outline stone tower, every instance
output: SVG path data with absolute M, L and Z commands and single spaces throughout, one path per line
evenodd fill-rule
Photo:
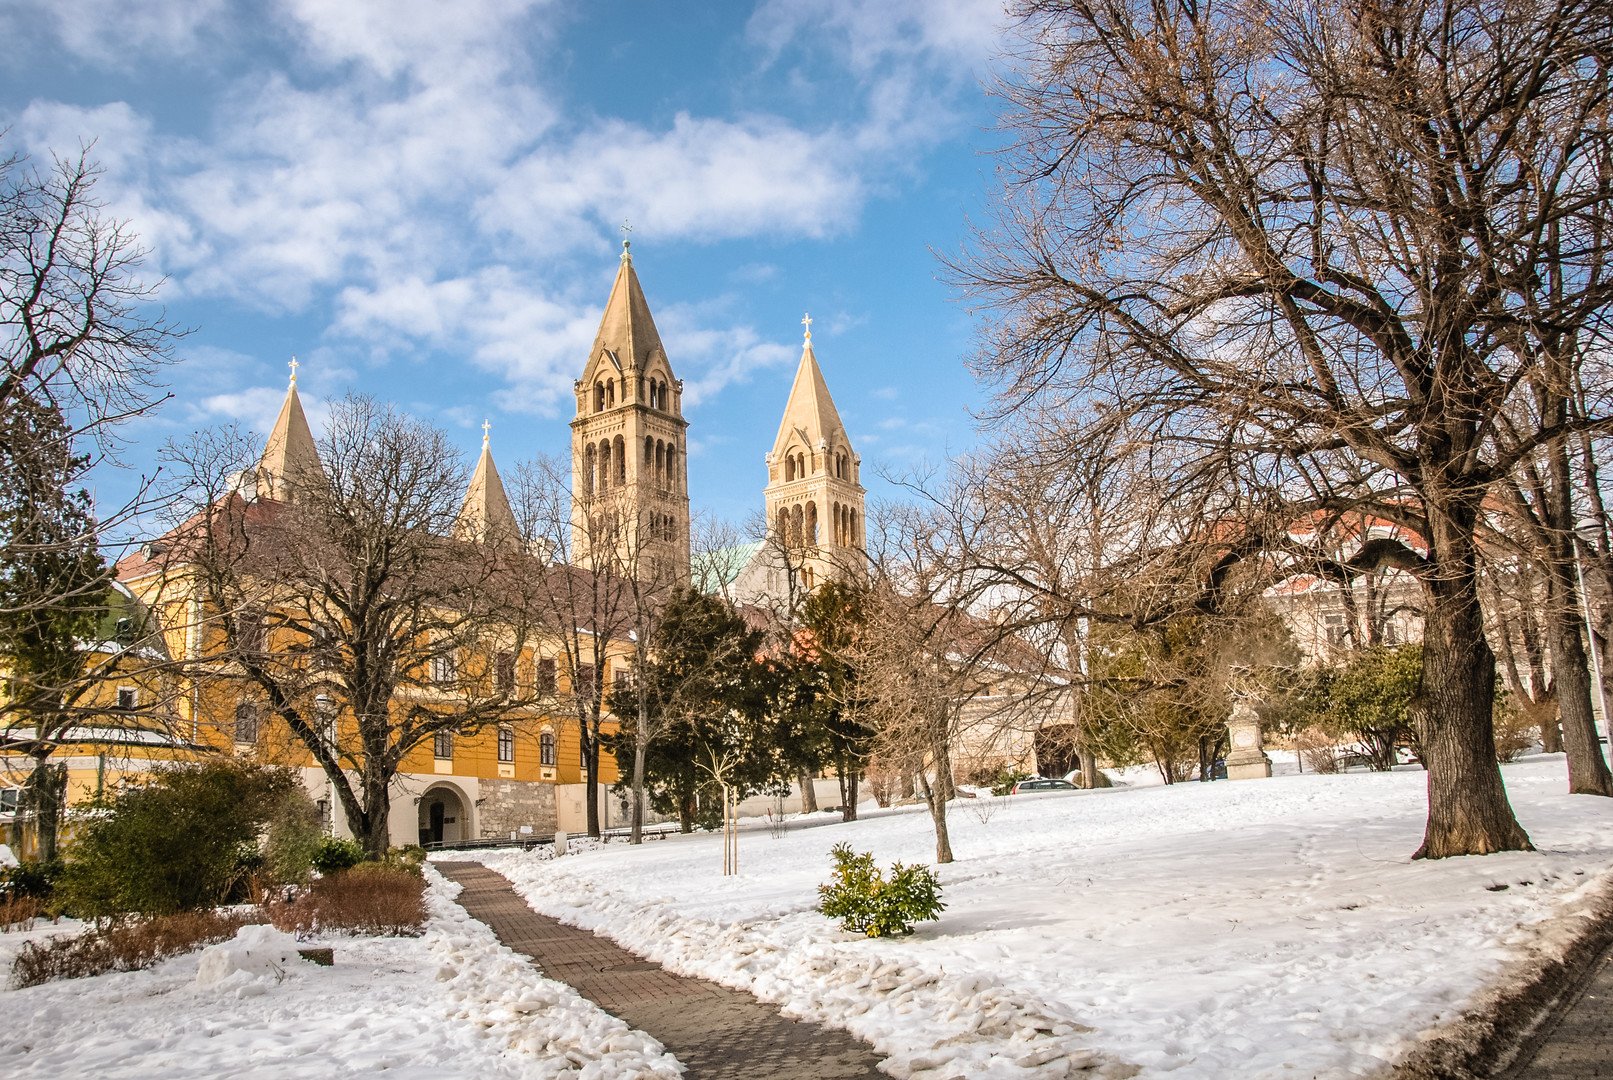
M 287 396 L 268 436 L 254 478 L 258 498 L 275 501 L 295 501 L 308 486 L 319 483 L 322 478 L 322 471 L 316 446 L 297 390 L 296 361 L 293 357 Z
M 836 576 L 861 567 L 865 549 L 864 516 L 865 492 L 859 481 L 860 458 L 853 449 L 815 357 L 808 316 L 802 355 L 772 452 L 766 458 L 769 480 L 764 492 L 767 518 L 775 546 L 788 553 L 789 567 L 800 576 L 799 585 L 808 591 Z
M 490 449 L 489 423 L 484 422 L 482 450 L 455 525 L 455 535 L 460 539 L 493 547 L 511 549 L 520 547 L 521 540 L 518 526 Z
M 690 518 L 686 479 L 686 423 L 681 414 L 682 383 L 673 374 L 632 263 L 629 244 L 624 241 L 620 267 L 581 378 L 575 382 L 576 416 L 572 422 L 573 506 L 573 562 L 602 570 L 609 556 L 621 572 L 641 578 L 668 575 L 685 581 L 690 563 Z

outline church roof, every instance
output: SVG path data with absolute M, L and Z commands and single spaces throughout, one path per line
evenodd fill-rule
M 619 271 L 612 288 L 590 355 L 590 364 L 603 352 L 608 353 L 619 370 L 631 365 L 645 366 L 653 354 L 659 353 L 665 363 L 665 353 L 641 285 L 634 269 L 628 245 L 624 243 Z
M 322 472 L 317 450 L 305 413 L 301 405 L 294 373 L 285 400 L 267 440 L 256 472 L 256 488 L 260 497 L 282 501 L 294 497 L 296 487 Z
M 463 539 L 503 546 L 518 542 L 519 530 L 499 474 L 492 456 L 488 439 L 484 434 L 483 448 L 456 523 L 456 533 Z
M 773 449 L 775 455 L 783 454 L 795 434 L 803 435 L 810 446 L 815 448 L 821 440 L 849 447 L 850 442 L 815 356 L 810 332 L 808 328 L 802 355 Z

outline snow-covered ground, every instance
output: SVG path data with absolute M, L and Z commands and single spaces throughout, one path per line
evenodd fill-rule
M 745 988 L 795 1014 L 842 1026 L 872 1042 L 898 1077 L 1056 1077 L 1091 1068 L 1087 1075 L 1171 1077 L 1370 1076 L 1414 1046 L 1419 1032 L 1450 1018 L 1531 949 L 1552 949 L 1578 926 L 1594 892 L 1613 884 L 1613 800 L 1567 796 L 1563 758 L 1536 757 L 1504 768 L 1511 799 L 1539 851 L 1413 863 L 1423 825 L 1425 774 L 1413 768 L 1388 774 L 1288 775 L 1266 781 L 1143 787 L 957 802 L 950 818 L 956 862 L 940 869 L 947 912 L 906 939 L 865 940 L 846 934 L 814 911 L 817 885 L 828 878 L 830 846 L 846 840 L 888 862 L 928 862 L 934 855 L 929 821 L 923 811 L 885 811 L 848 826 L 826 815 L 801 820 L 780 838 L 761 825 L 744 832 L 739 877 L 722 879 L 720 839 L 709 835 L 599 848 L 550 861 L 542 853 L 484 852 L 483 862 L 512 878 L 537 910 L 603 933 L 674 970 Z
M 9 1078 L 197 1078 L 322 1078 L 383 1073 L 404 1080 L 517 1077 L 675 1077 L 682 1070 L 658 1043 L 603 1012 L 562 984 L 545 979 L 451 900 L 460 888 L 431 871 L 430 922 L 422 938 L 335 938 L 336 965 L 326 969 L 299 961 L 262 976 L 239 970 L 218 982 L 197 978 L 202 953 L 176 958 L 147 971 L 115 974 L 0 992 L 5 1034 L 0 1039 L 0 1075 Z M 9 935 L 0 935 L 0 952 L 7 951 Z

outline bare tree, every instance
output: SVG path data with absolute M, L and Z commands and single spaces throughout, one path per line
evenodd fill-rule
M 978 296 L 1003 312 L 979 365 L 999 385 L 1001 407 L 1049 396 L 1088 412 L 1067 434 L 1076 451 L 1118 415 L 1140 435 L 1172 446 L 1206 476 L 1222 475 L 1288 509 L 1370 514 L 1404 527 L 1424 543 L 1368 542 L 1347 566 L 1395 565 L 1415 573 L 1427 596 L 1419 730 L 1429 772 L 1429 812 L 1421 858 L 1528 848 L 1506 798 L 1492 746 L 1495 659 L 1483 636 L 1476 531 L 1490 487 L 1551 441 L 1613 423 L 1607 415 L 1499 423 L 1527 386 L 1574 373 L 1613 289 L 1607 270 L 1609 204 L 1605 17 L 1588 0 L 1433 0 L 1397 6 L 1264 0 L 1252 6 L 1024 0 L 1015 6 L 1026 50 L 1020 77 L 1002 87 L 1015 106 L 1017 183 L 1003 223 L 967 272 Z
M 172 611 L 186 598 L 195 598 L 193 678 L 232 681 L 274 716 L 327 776 L 352 832 L 372 855 L 386 851 L 392 783 L 410 752 L 421 743 L 531 716 L 536 696 L 516 673 L 534 633 L 533 560 L 519 549 L 452 539 L 467 480 L 459 456 L 444 433 L 364 398 L 349 398 L 334 406 L 320 450 L 322 472 L 289 479 L 289 500 L 248 499 L 236 487 L 257 457 L 256 448 L 232 432 L 201 435 L 166 452 L 187 486 L 187 513 L 150 556 L 164 576 L 161 604 Z

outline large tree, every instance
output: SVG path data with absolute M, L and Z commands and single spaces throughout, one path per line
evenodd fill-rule
M 321 469 L 287 480 L 287 500 L 246 499 L 236 489 L 242 468 L 256 460 L 255 448 L 230 432 L 203 436 L 170 448 L 169 456 L 188 488 L 188 514 L 158 552 L 176 595 L 193 592 L 201 602 L 196 678 L 235 680 L 243 695 L 258 700 L 326 774 L 352 833 L 373 856 L 386 851 L 393 781 L 409 753 L 424 742 L 530 718 L 540 698 L 534 677 L 519 671 L 533 641 L 539 565 L 520 548 L 455 539 L 455 528 L 467 484 L 460 458 L 445 433 L 363 397 L 334 404 L 319 451 Z
M 1229 477 L 1273 508 L 1370 515 L 1403 527 L 1418 543 L 1376 538 L 1339 567 L 1346 572 L 1393 563 L 1414 573 L 1425 591 L 1425 644 L 1417 719 L 1429 773 L 1428 821 L 1418 856 L 1441 857 L 1530 847 L 1506 800 L 1490 733 L 1496 662 L 1483 634 L 1476 527 L 1492 485 L 1553 440 L 1613 423 L 1608 415 L 1544 416 L 1521 400 L 1533 385 L 1572 376 L 1595 355 L 1613 282 L 1609 269 L 1608 19 L 1591 0 L 1428 0 L 1400 5 L 1268 0 L 1230 4 L 1157 0 L 1025 0 L 1015 5 L 1025 61 L 1002 89 L 1015 107 L 1014 179 L 1002 230 L 989 235 L 967 272 L 980 297 L 1001 310 L 980 367 L 998 382 L 1001 408 L 1047 396 L 1072 405 L 1068 443 L 1077 454 L 1095 431 L 1123 423 L 1132 437 L 1174 446 L 1188 475 L 1216 484 Z M 1285 526 L 1256 540 L 1289 545 Z

